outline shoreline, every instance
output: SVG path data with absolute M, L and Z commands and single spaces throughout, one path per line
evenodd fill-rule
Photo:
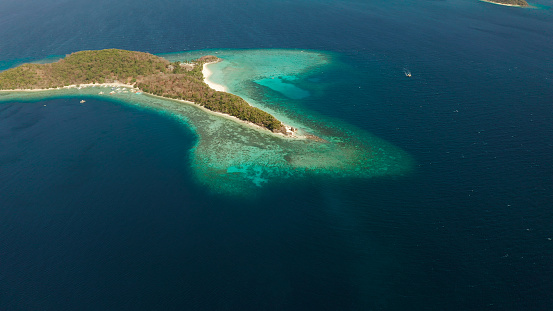
M 226 92 L 228 92 L 228 88 L 226 86 L 215 83 L 209 79 L 213 74 L 213 73 L 207 66 L 211 64 L 218 63 L 216 62 L 209 62 L 203 64 L 202 73 L 204 77 L 204 83 L 205 83 L 211 88 L 217 91 Z
M 161 96 L 148 93 L 138 89 L 131 85 L 118 82 L 113 82 L 111 83 L 95 84 L 93 83 L 76 85 L 72 85 L 61 87 L 42 89 L 24 89 L 0 90 L 0 93 L 5 92 L 5 93 L 12 92 L 38 92 L 77 89 L 96 87 L 101 87 L 110 88 L 114 87 L 123 88 L 128 88 L 131 90 L 136 90 L 141 92 L 145 95 L 167 100 L 179 102 L 198 107 L 206 112 L 231 120 L 258 130 L 262 130 L 264 133 L 268 133 L 277 137 L 284 138 L 305 140 L 310 138 L 308 136 L 300 135 L 291 131 L 287 131 L 290 135 L 286 135 L 283 133 L 273 132 L 265 128 L 254 123 L 242 120 L 234 116 L 220 112 L 214 111 L 197 104 L 195 102 L 179 99 L 175 99 Z M 88 96 L 101 97 L 105 95 L 111 95 L 108 93 L 104 94 L 85 94 Z M 287 129 L 291 127 L 284 125 Z
M 131 85 L 118 82 L 112 82 L 110 83 L 101 83 L 103 84 L 96 83 L 82 84 L 76 85 L 72 85 L 60 87 L 40 89 L 14 89 L 0 90 L 0 92 L 32 92 L 49 91 L 67 89 L 77 88 L 78 89 L 92 87 L 124 87 L 132 89 L 138 89 Z
M 516 5 L 512 4 L 500 3 L 489 0 L 481 0 L 479 1 L 484 2 L 499 5 L 511 7 L 528 8 L 535 8 L 529 4 L 528 6 Z
M 202 73 L 204 77 L 204 82 L 211 88 L 217 91 L 229 93 L 228 88 L 224 85 L 218 84 L 208 79 L 213 75 L 213 72 L 206 66 L 217 63 L 222 60 L 217 60 L 219 61 L 209 62 L 203 64 Z M 305 135 L 297 135 L 297 129 L 294 131 L 292 126 L 282 123 L 286 130 L 286 134 L 282 133 L 272 133 L 275 134 L 279 134 L 285 137 L 299 138 L 304 139 L 308 139 L 309 137 Z M 247 122 L 230 115 L 229 116 L 234 118 L 239 121 L 256 126 L 261 128 L 263 128 L 259 126 L 250 122 Z M 213 112 L 218 113 L 222 115 L 227 115 L 225 114 L 213 111 Z M 311 135 L 317 139 L 321 139 L 313 135 Z M 248 105 L 252 106 L 249 102 Z
M 249 127 L 280 138 L 284 138 L 304 140 L 309 139 L 309 137 L 304 135 L 297 135 L 295 132 L 291 135 L 286 135 L 282 133 L 277 132 L 273 132 L 263 127 L 258 125 L 251 122 L 242 120 L 234 116 L 224 113 L 216 111 L 211 110 L 195 103 L 195 102 L 179 99 L 174 99 L 148 93 L 144 92 L 144 95 L 158 98 L 166 100 L 175 101 L 181 103 L 183 103 L 197 107 L 208 113 L 234 121 Z

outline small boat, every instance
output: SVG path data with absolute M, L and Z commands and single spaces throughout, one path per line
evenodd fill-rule
M 99 95 L 103 95 L 105 93 L 101 91 L 101 92 L 98 93 Z
M 411 73 L 408 69 L 404 68 L 403 70 L 406 77 L 411 77 L 412 75 Z
M 82 104 L 86 102 L 85 100 L 81 100 L 80 103 Z

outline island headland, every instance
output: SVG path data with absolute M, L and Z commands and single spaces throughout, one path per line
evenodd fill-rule
M 265 89 L 257 87 L 255 80 L 282 77 L 295 77 L 304 82 L 323 71 L 346 73 L 347 67 L 332 52 L 267 49 L 263 50 L 224 50 L 192 51 L 159 57 L 145 53 L 117 50 L 87 51 L 74 53 L 57 62 L 44 65 L 27 64 L 0 72 L 0 106 L 5 102 L 30 102 L 62 98 L 81 106 L 89 106 L 96 99 L 144 108 L 170 117 L 191 130 L 196 138 L 194 146 L 185 156 L 192 169 L 194 178 L 212 191 L 226 195 L 247 196 L 259 193 L 258 189 L 268 184 L 289 185 L 297 180 L 313 176 L 326 176 L 332 178 L 370 178 L 384 176 L 400 176 L 412 171 L 413 161 L 407 153 L 369 133 L 334 119 L 318 116 L 307 108 L 289 102 L 288 97 L 279 93 L 268 96 Z M 55 111 L 56 106 L 44 105 L 36 108 L 44 112 Z M 273 116 L 278 116 L 286 123 L 301 129 L 291 131 Z M 221 91 L 232 90 L 237 96 L 211 88 L 212 82 L 220 83 L 217 88 Z M 250 102 L 272 110 L 263 111 L 249 105 Z M 205 65 L 220 59 L 206 55 L 217 55 L 223 60 L 216 64 Z M 279 132 L 284 127 L 287 133 Z
M 530 5 L 524 0 L 482 0 L 480 1 L 496 4 L 508 6 L 523 7 L 530 7 Z
M 163 58 L 148 53 L 115 49 L 75 52 L 54 63 L 46 64 L 25 64 L 0 72 L 0 90 L 26 90 L 24 91 L 53 89 L 75 85 L 80 85 L 120 83 L 131 85 L 143 92 L 167 98 L 189 101 L 204 107 L 212 111 L 231 115 L 241 120 L 255 124 L 276 133 L 291 133 L 284 125 L 272 115 L 258 108 L 252 106 L 239 96 L 225 92 L 215 90 L 205 83 L 202 71 L 205 64 L 221 61 L 217 57 L 208 55 L 189 62 L 170 62 Z

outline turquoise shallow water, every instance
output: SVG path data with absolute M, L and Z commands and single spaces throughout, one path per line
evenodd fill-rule
M 208 66 L 213 73 L 212 81 L 227 86 L 229 91 L 243 97 L 252 104 L 268 111 L 287 124 L 296 127 L 301 135 L 312 134 L 325 140 L 325 142 L 308 139 L 296 139 L 273 134 L 266 130 L 239 122 L 229 117 L 212 113 L 192 104 L 146 95 L 137 95 L 125 89 L 118 90 L 113 96 L 100 94 L 107 94 L 113 89 L 102 87 L 22 93 L 14 92 L 0 95 L 1 100 L 18 100 L 42 99 L 54 96 L 91 96 L 110 99 L 154 109 L 174 115 L 196 132 L 198 140 L 191 153 L 192 164 L 199 182 L 215 192 L 246 196 L 255 194 L 255 189 L 268 185 L 299 180 L 308 175 L 321 175 L 331 178 L 369 177 L 406 174 L 410 169 L 412 159 L 407 154 L 398 148 L 361 130 L 315 114 L 297 105 L 288 105 L 289 100 L 308 97 L 310 93 L 291 83 L 300 83 L 302 79 L 309 79 L 311 72 L 323 71 L 334 59 L 331 54 L 293 50 L 229 50 L 225 51 L 199 51 L 191 53 L 163 55 L 171 60 L 183 60 L 213 52 L 224 60 Z M 275 78 L 279 83 L 266 83 Z M 271 96 L 266 95 L 272 91 L 279 94 Z
M 300 99 L 305 98 L 310 96 L 309 92 L 298 87 L 291 83 L 288 79 L 292 78 L 292 80 L 295 80 L 294 77 L 290 77 L 276 76 L 278 77 L 262 78 L 264 79 L 254 80 L 254 82 L 260 85 L 267 87 L 280 93 L 289 98 L 294 99 Z
M 313 134 L 326 140 L 327 144 L 310 140 L 300 140 L 276 138 L 263 132 L 253 130 L 246 134 L 243 129 L 234 128 L 226 131 L 226 136 L 217 129 L 218 141 L 225 141 L 224 146 L 209 143 L 213 135 L 204 144 L 201 137 L 197 151 L 202 153 L 200 166 L 207 166 L 208 161 L 215 171 L 224 170 L 227 166 L 227 173 L 235 173 L 239 179 L 251 180 L 257 185 L 267 182 L 278 182 L 293 177 L 300 177 L 306 174 L 321 174 L 330 177 L 368 177 L 403 174 L 409 171 L 411 164 L 411 159 L 405 152 L 366 132 L 308 110 L 295 100 L 308 98 L 311 93 L 302 85 L 313 86 L 312 76 L 328 69 L 332 66 L 349 70 L 333 54 L 313 51 L 268 49 L 270 50 L 215 50 L 199 52 L 214 54 L 223 59 L 220 63 L 208 65 L 213 74 L 209 79 L 218 84 L 225 85 L 229 91 L 244 98 L 251 104 L 270 112 L 285 123 L 299 129 L 299 134 Z M 183 60 L 198 57 L 198 52 L 163 55 L 170 60 Z M 324 87 L 333 87 L 322 83 L 313 89 L 324 96 Z M 239 131 L 239 139 L 231 139 Z M 230 124 L 226 123 L 220 127 L 225 128 Z M 230 177 L 226 175 L 222 180 Z

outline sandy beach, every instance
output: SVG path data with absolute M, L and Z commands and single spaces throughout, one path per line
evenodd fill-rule
M 226 86 L 215 83 L 208 79 L 214 74 L 207 66 L 217 62 L 211 62 L 209 63 L 204 63 L 202 71 L 204 78 L 204 82 L 211 88 L 217 91 L 228 92 L 228 88 Z M 286 135 L 281 133 L 274 133 L 272 134 L 281 135 L 287 137 L 306 139 L 306 136 L 300 135 L 294 131 L 292 127 L 287 125 L 283 123 L 286 129 Z M 232 118 L 240 122 L 257 127 L 260 127 L 252 123 L 241 120 L 233 116 L 218 112 L 210 111 L 223 116 Z M 207 110 L 211 111 L 208 109 Z
M 160 98 L 166 100 L 174 101 L 191 105 L 195 106 L 199 108 L 208 113 L 216 115 L 227 119 L 232 120 L 241 124 L 260 131 L 266 134 L 274 135 L 281 138 L 302 139 L 310 139 L 305 135 L 300 135 L 295 132 L 290 130 L 292 127 L 285 125 L 287 132 L 287 134 L 271 132 L 271 131 L 254 123 L 248 121 L 242 120 L 234 116 L 224 113 L 211 110 L 195 103 L 191 101 L 186 100 L 169 98 L 161 96 L 148 93 L 144 93 L 145 95 Z
M 212 72 L 207 66 L 210 64 L 213 64 L 213 62 L 209 63 L 204 63 L 203 66 L 202 72 L 204 77 L 204 81 L 208 86 L 217 91 L 227 92 L 228 90 L 225 86 L 215 83 L 209 80 L 213 73 Z
M 34 92 L 45 91 L 63 89 L 79 88 L 92 87 L 116 87 L 123 88 L 123 87 L 127 88 L 134 89 L 133 85 L 126 84 L 118 82 L 113 82 L 111 83 L 95 84 L 93 83 L 76 85 L 72 85 L 61 87 L 42 89 L 14 89 L 0 90 L 0 92 Z

